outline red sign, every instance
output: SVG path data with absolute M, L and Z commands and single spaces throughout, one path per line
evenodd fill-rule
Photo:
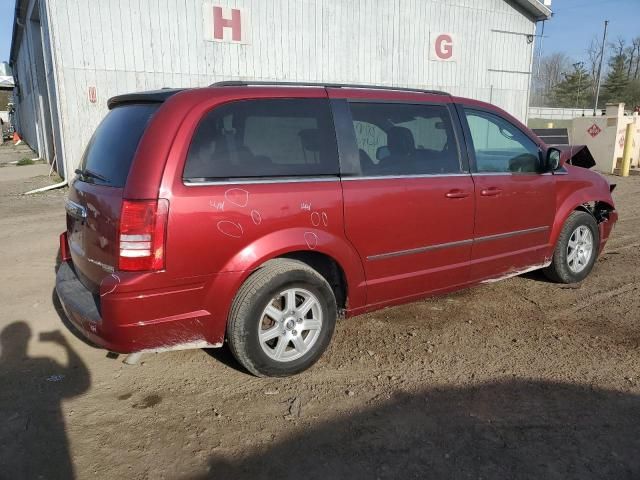
M 441 34 L 436 38 L 435 43 L 435 52 L 438 57 L 444 60 L 450 59 L 453 54 L 453 45 L 451 36 L 446 34 Z
M 594 123 L 592 126 L 587 129 L 587 133 L 593 138 L 594 138 L 602 131 L 600 127 L 596 124 Z
M 94 103 L 94 105 L 97 101 L 97 91 L 95 86 L 89 86 L 88 89 L 88 99 L 90 103 Z
M 223 15 L 223 9 L 219 6 L 213 6 L 213 25 L 214 33 L 213 35 L 214 39 L 222 41 L 224 40 L 224 29 L 228 27 L 231 31 L 231 39 L 235 42 L 240 42 L 242 38 L 241 11 L 237 9 L 231 9 L 231 17 L 226 19 Z
M 206 40 L 219 42 L 240 43 L 248 43 L 248 14 L 246 9 L 240 8 L 230 8 L 212 4 L 210 1 L 204 1 L 203 6 L 204 32 Z
M 455 61 L 455 39 L 453 34 L 449 33 L 437 33 L 431 32 L 430 58 L 431 60 L 444 61 Z

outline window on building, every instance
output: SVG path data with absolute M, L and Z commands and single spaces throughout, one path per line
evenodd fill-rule
M 449 112 L 446 106 L 437 105 L 389 103 L 351 103 L 350 105 L 359 152 L 362 175 L 370 176 L 443 174 L 460 172 L 460 156 Z
M 335 175 L 339 172 L 336 142 L 328 102 L 321 99 L 270 99 L 240 101 L 223 105 L 207 114 L 199 124 L 191 143 L 184 172 L 184 178 L 191 181 L 234 178 Z
M 518 128 L 499 116 L 480 111 L 465 109 L 466 116 L 471 134 L 475 155 L 476 168 L 478 172 L 539 172 L 540 163 L 538 146 Z

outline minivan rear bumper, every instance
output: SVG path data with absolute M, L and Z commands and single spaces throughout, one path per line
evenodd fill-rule
M 66 315 L 70 322 L 91 342 L 103 348 L 123 353 L 129 353 L 125 345 L 120 344 L 116 338 L 105 338 L 102 318 L 100 314 L 100 305 L 99 296 L 89 291 L 81 282 L 73 269 L 71 262 L 62 262 L 56 276 L 56 292 Z M 103 335 L 98 335 L 99 331 Z
M 214 322 L 212 316 L 208 311 L 189 308 L 195 305 L 202 306 L 203 299 L 193 295 L 204 291 L 204 284 L 201 289 L 193 288 L 165 289 L 160 295 L 156 293 L 150 294 L 141 289 L 133 292 L 128 284 L 118 283 L 120 293 L 113 287 L 109 287 L 100 294 L 93 293 L 85 287 L 75 272 L 73 262 L 62 262 L 56 276 L 56 291 L 68 319 L 89 342 L 108 350 L 119 353 L 129 353 L 145 351 L 156 351 L 195 348 L 220 347 L 224 336 L 225 322 Z M 171 310 L 187 312 L 161 317 L 158 312 L 175 313 Z

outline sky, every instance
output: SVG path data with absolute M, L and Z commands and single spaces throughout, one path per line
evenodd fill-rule
M 0 61 L 9 61 L 13 22 L 15 6 L 15 0 L 0 0 Z
M 629 44 L 631 38 L 640 37 L 640 0 L 552 0 L 553 17 L 545 22 L 542 49 L 542 55 L 558 52 L 563 52 L 576 61 L 585 60 L 585 51 L 595 35 L 601 42 L 605 20 L 609 20 L 607 36 L 608 42 L 615 41 L 620 37 L 625 38 Z
M 614 40 L 621 36 L 629 41 L 633 37 L 640 36 L 640 0 L 552 0 L 553 18 L 545 23 L 544 37 L 542 47 L 542 55 L 557 52 L 566 52 L 573 60 L 583 60 L 585 51 L 594 35 L 601 39 L 604 20 L 610 20 L 608 38 Z M 9 60 L 15 0 L 0 0 L 0 61 Z

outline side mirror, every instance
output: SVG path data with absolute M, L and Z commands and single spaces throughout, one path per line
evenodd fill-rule
M 558 170 L 562 166 L 561 157 L 561 151 L 555 148 L 548 148 L 547 153 L 546 164 L 547 170 L 552 172 Z

